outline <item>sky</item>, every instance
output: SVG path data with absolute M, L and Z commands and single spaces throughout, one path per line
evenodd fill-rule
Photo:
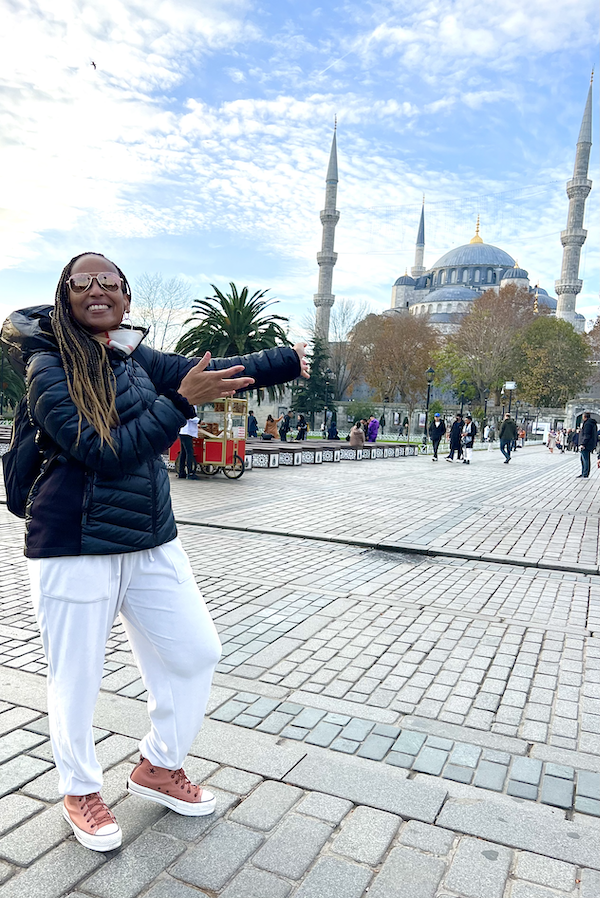
M 325 173 L 336 114 L 339 175 L 334 292 L 337 298 L 366 302 L 374 311 L 389 308 L 393 281 L 414 263 L 414 245 L 423 195 L 426 219 L 425 265 L 472 238 L 479 213 L 483 240 L 507 250 L 552 296 L 563 258 L 559 235 L 567 220 L 566 180 L 572 175 L 576 143 L 593 66 L 597 64 L 597 0 L 420 0 L 345 0 L 317 5 L 307 0 L 98 0 L 1 0 L 0 31 L 4 36 L 0 67 L 0 316 L 15 308 L 51 301 L 61 269 L 73 255 L 90 250 L 104 253 L 125 271 L 134 288 L 132 318 L 135 323 L 135 282 L 143 272 L 184 279 L 196 297 L 212 294 L 211 284 L 267 289 L 280 302 L 270 310 L 290 317 L 290 336 L 299 336 L 317 288 Z M 585 283 L 576 308 L 591 320 L 598 314 L 600 259 L 600 196 L 598 119 L 596 115 L 590 170 L 595 184 L 586 206 L 587 241 L 583 247 L 580 274 Z

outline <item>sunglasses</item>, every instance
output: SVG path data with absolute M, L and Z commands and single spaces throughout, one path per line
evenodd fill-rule
M 120 276 L 113 272 L 101 272 L 97 274 L 81 273 L 69 277 L 67 283 L 71 291 L 75 294 L 81 294 L 89 290 L 94 279 L 97 281 L 98 285 L 102 290 L 110 292 L 115 292 L 122 288 L 123 284 Z

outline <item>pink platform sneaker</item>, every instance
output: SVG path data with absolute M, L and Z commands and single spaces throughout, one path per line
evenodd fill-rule
M 189 816 L 202 816 L 215 812 L 216 800 L 213 794 L 190 781 L 182 768 L 178 770 L 171 770 L 153 765 L 146 759 L 141 757 L 139 762 L 132 772 L 128 781 L 128 791 L 132 794 L 161 804 L 182 815 Z
M 102 852 L 111 850 L 119 847 L 122 841 L 122 832 L 114 816 L 101 797 L 99 792 L 81 796 L 65 796 L 63 804 L 63 817 L 72 828 L 76 839 L 88 849 Z

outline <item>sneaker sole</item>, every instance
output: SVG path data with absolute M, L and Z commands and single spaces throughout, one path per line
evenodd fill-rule
M 93 851 L 104 852 L 112 850 L 121 846 L 122 842 L 122 832 L 120 828 L 117 832 L 109 835 L 101 836 L 88 833 L 80 829 L 71 819 L 66 809 L 63 804 L 63 816 L 66 822 L 70 825 L 77 840 L 85 847 Z
M 127 786 L 128 792 L 137 796 L 160 804 L 181 815 L 188 816 L 204 816 L 212 814 L 217 806 L 215 797 L 208 801 L 194 802 L 187 802 L 140 785 L 129 779 Z

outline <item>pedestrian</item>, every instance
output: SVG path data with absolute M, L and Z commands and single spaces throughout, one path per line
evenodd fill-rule
M 297 430 L 296 441 L 304 441 L 307 437 L 308 428 L 308 424 L 303 414 L 299 414 L 297 422 Z
M 365 437 L 365 441 L 367 440 L 368 436 L 368 423 L 367 419 L 363 418 L 362 420 L 361 418 L 361 426 L 362 426 Z
M 290 409 L 281 419 L 281 422 L 279 426 L 279 434 L 281 441 L 286 442 L 288 434 L 292 428 L 293 424 L 292 423 L 293 413 Z
M 335 422 L 333 418 L 329 425 L 327 436 L 328 440 L 334 441 L 339 440 L 339 435 L 337 427 Z
M 547 439 L 547 447 L 552 455 L 556 446 L 557 438 L 557 433 L 552 427 L 549 431 Z
M 579 442 L 580 447 L 581 467 L 581 473 L 579 477 L 584 478 L 588 478 L 590 473 L 590 454 L 596 450 L 598 439 L 598 429 L 597 422 L 592 418 L 590 412 L 584 412 L 582 418 L 582 425 Z
M 440 414 L 436 412 L 429 428 L 429 435 L 431 439 L 433 448 L 433 456 L 432 461 L 437 462 L 438 460 L 438 451 L 439 445 L 446 432 L 446 425 Z
M 268 414 L 265 424 L 263 434 L 263 439 L 275 439 L 278 434 L 277 428 L 277 424 L 282 420 L 283 416 L 280 416 L 276 419 L 273 418 L 271 414 Z
M 169 478 L 161 457 L 176 438 L 185 421 L 195 416 L 194 408 L 252 386 L 271 386 L 307 373 L 303 344 L 230 359 L 211 360 L 209 352 L 199 360 L 154 350 L 143 344 L 145 330 L 121 326 L 130 309 L 131 293 L 124 273 L 101 254 L 87 253 L 71 259 L 60 276 L 55 305 L 14 312 L 3 328 L 3 339 L 26 367 L 28 409 L 41 438 L 47 460 L 28 495 L 25 545 L 33 603 L 48 664 L 48 704 L 49 728 L 65 819 L 82 845 L 99 852 L 119 847 L 123 836 L 115 817 L 101 797 L 102 771 L 95 754 L 92 718 L 103 672 L 105 642 L 119 613 L 149 696 L 150 732 L 140 741 L 141 758 L 128 779 L 128 791 L 190 817 L 213 813 L 215 797 L 188 779 L 181 764 L 202 723 L 214 670 L 221 652 L 218 635 L 196 584 L 190 563 L 179 541 L 169 495 Z
M 500 444 L 500 449 L 504 457 L 504 463 L 507 464 L 511 461 L 511 448 L 517 433 L 517 426 L 515 421 L 511 418 L 510 414 L 506 413 L 500 428 L 499 436 Z
M 356 421 L 350 431 L 349 442 L 350 447 L 359 448 L 363 448 L 365 441 L 365 433 L 361 421 Z
M 379 422 L 375 416 L 371 415 L 368 421 L 367 437 L 367 441 L 370 442 L 375 443 L 376 441 L 379 429 Z
M 465 419 L 465 423 L 463 427 L 462 433 L 463 455 L 464 453 L 463 464 L 470 464 L 475 437 L 478 429 L 472 419 L 471 415 L 467 415 Z
M 180 448 L 178 472 L 178 478 L 186 479 L 186 469 L 188 479 L 197 479 L 196 470 L 197 466 L 194 451 L 194 445 L 193 440 L 198 438 L 198 429 L 199 419 L 196 415 L 184 424 L 179 432 Z
M 250 410 L 248 415 L 247 430 L 249 438 L 257 438 L 258 434 L 258 422 L 252 410 Z
M 461 414 L 457 414 L 450 430 L 449 447 L 449 454 L 446 460 L 452 462 L 454 457 L 454 453 L 457 452 L 457 457 L 459 461 L 462 457 L 463 453 L 462 448 L 462 442 L 463 420 Z
M 570 427 L 567 431 L 566 450 L 571 451 L 573 450 L 573 446 L 574 430 Z
M 489 442 L 490 440 L 490 425 L 486 424 L 484 428 L 484 442 Z

